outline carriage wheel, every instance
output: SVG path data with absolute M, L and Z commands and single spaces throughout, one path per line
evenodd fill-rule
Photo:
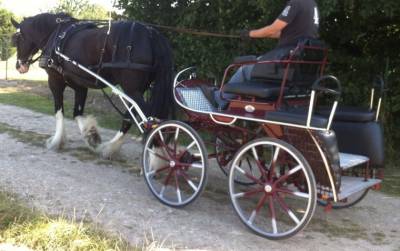
M 335 202 L 331 202 L 332 208 L 335 209 L 343 209 L 351 207 L 360 202 L 368 193 L 370 189 L 368 189 L 370 188 L 366 189 L 356 193 L 341 201 Z M 328 202 L 324 200 L 320 200 L 319 198 L 318 203 L 319 205 L 323 206 L 327 206 Z
M 316 204 L 316 188 L 315 179 L 311 169 L 308 163 L 299 151 L 292 146 L 280 140 L 267 138 L 262 138 L 250 142 L 243 146 L 236 154 L 231 164 L 231 168 L 229 178 L 229 190 L 232 203 L 237 214 L 245 225 L 258 234 L 270 239 L 279 239 L 288 238 L 304 228 L 309 222 L 314 212 Z M 256 164 L 260 175 L 254 176 L 246 167 L 238 164 L 246 158 L 250 158 L 252 162 Z M 252 181 L 256 184 L 249 186 L 244 186 L 235 182 L 235 178 L 239 176 L 244 180 Z
M 187 205 L 194 201 L 202 192 L 206 183 L 208 162 L 206 149 L 203 142 L 197 133 L 190 126 L 178 121 L 166 121 L 151 131 L 145 142 L 143 154 L 143 171 L 145 180 L 151 191 L 161 202 L 169 206 L 176 207 L 182 207 Z

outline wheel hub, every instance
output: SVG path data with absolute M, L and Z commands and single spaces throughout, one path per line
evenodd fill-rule
M 264 189 L 266 193 L 271 193 L 272 191 L 273 190 L 271 185 L 266 185 Z
M 170 164 L 171 169 L 172 168 L 176 166 L 176 162 L 174 161 L 170 161 L 169 166 Z

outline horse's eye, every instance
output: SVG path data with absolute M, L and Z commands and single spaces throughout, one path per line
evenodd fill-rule
M 15 47 L 17 47 L 20 36 L 21 38 L 21 34 L 22 33 L 18 32 L 14 34 L 13 35 L 11 39 L 12 45 Z

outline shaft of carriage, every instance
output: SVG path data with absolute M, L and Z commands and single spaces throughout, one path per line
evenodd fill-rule
M 72 64 L 93 77 L 100 81 L 112 90 L 112 92 L 118 96 L 125 107 L 131 116 L 132 119 L 141 133 L 144 133 L 144 126 L 153 118 L 147 118 L 137 103 L 131 98 L 118 88 L 96 73 L 88 69 L 88 68 L 73 60 L 64 54 L 57 50 L 56 49 L 55 53 L 62 58 L 67 62 Z M 140 119 L 135 118 L 134 112 L 136 112 Z

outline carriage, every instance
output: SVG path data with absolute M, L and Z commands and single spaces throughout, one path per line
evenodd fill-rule
M 186 115 L 185 122 L 172 120 L 162 121 L 146 117 L 134 100 L 95 73 L 58 51 L 58 55 L 109 86 L 120 98 L 141 132 L 147 134 L 143 150 L 143 174 L 150 191 L 162 203 L 172 207 L 181 208 L 195 201 L 205 188 L 210 159 L 215 159 L 217 164 L 228 177 L 229 195 L 235 211 L 243 223 L 257 234 L 270 239 L 288 238 L 306 227 L 314 213 L 317 202 L 327 209 L 349 207 L 362 200 L 370 189 L 378 189 L 383 178 L 384 156 L 383 134 L 379 120 L 384 84 L 382 78 L 376 78 L 372 84 L 371 100 L 368 107 L 348 107 L 339 105 L 342 89 L 340 81 L 332 75 L 323 75 L 327 62 L 327 48 L 318 41 L 309 41 L 300 44 L 283 58 L 275 60 L 259 60 L 253 56 L 238 57 L 226 70 L 221 85 L 217 88 L 213 82 L 197 78 L 196 69 L 192 67 L 183 70 L 176 75 L 173 87 L 174 99 Z M 227 81 L 233 69 L 254 65 L 251 78 L 238 82 Z

